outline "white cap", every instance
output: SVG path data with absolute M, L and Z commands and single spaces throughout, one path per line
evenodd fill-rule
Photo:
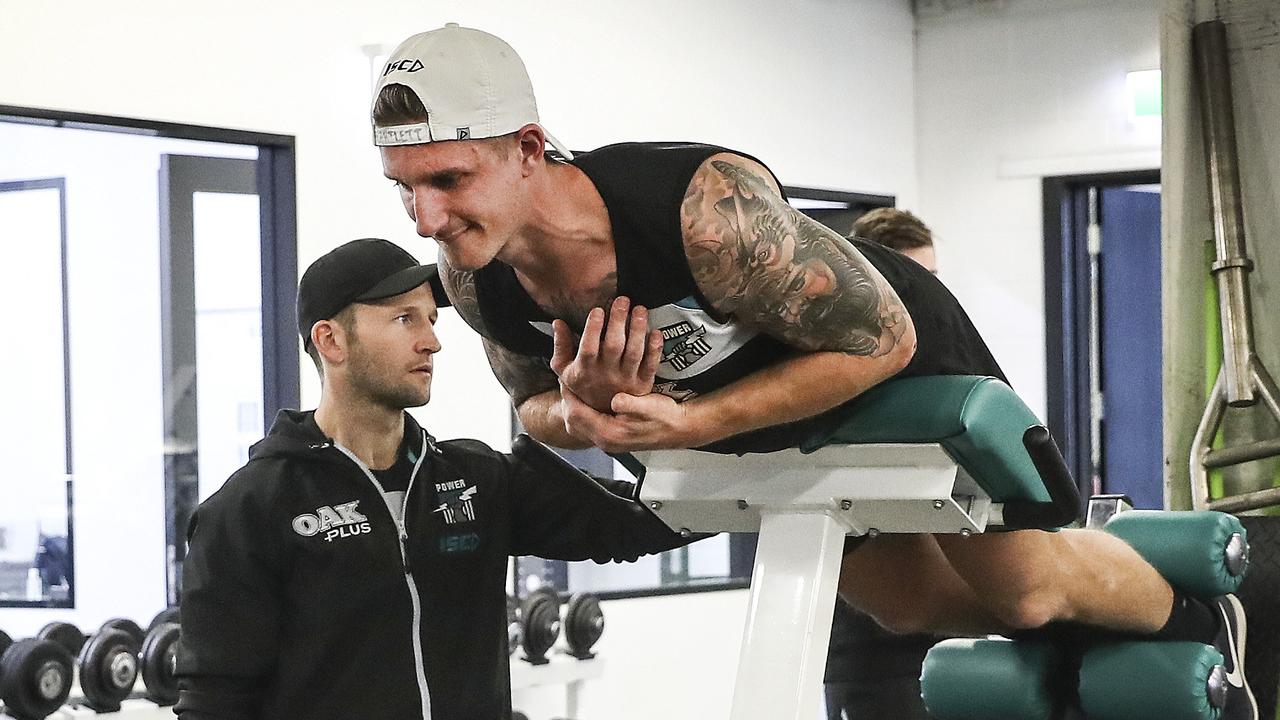
M 374 144 L 380 147 L 421 144 L 436 141 L 478 139 L 502 136 L 516 131 L 527 124 L 540 123 L 531 83 L 522 60 L 504 40 L 485 32 L 449 23 L 445 27 L 409 37 L 392 52 L 374 89 L 374 102 L 383 88 L 392 84 L 404 85 L 415 93 L 428 112 L 428 122 L 374 128 Z M 572 153 L 543 128 L 547 143 L 567 159 L 572 159 Z

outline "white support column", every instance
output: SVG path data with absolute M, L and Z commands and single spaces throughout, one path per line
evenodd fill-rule
M 812 720 L 821 717 L 821 691 L 846 526 L 825 512 L 763 511 L 761 519 L 747 618 L 730 720 Z

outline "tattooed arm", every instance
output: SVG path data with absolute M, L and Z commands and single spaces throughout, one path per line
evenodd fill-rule
M 812 416 L 842 403 L 901 371 L 915 353 L 915 331 L 908 313 L 891 286 L 851 243 L 826 227 L 793 209 L 781 196 L 771 174 L 758 163 L 738 155 L 720 154 L 706 160 L 693 178 L 680 210 L 686 253 L 698 288 L 716 310 L 806 352 L 690 402 L 687 410 L 718 439 L 747 430 Z
M 493 372 L 508 393 L 524 427 L 529 434 L 540 441 L 560 448 L 582 448 L 590 446 L 590 442 L 570 435 L 566 430 L 561 408 L 561 399 L 559 381 L 547 362 L 540 359 L 511 352 L 493 340 L 491 334 L 485 325 L 479 309 L 473 273 L 453 269 L 441 253 L 438 263 L 441 279 L 453 306 L 468 325 L 481 335 L 483 346 Z
M 915 349 L 915 332 L 908 313 L 887 281 L 847 240 L 787 205 L 768 170 L 745 157 L 724 153 L 709 157 L 694 175 L 680 209 L 686 256 L 698 287 L 717 312 L 770 335 L 801 351 L 795 356 L 679 405 L 665 396 L 614 396 L 612 416 L 596 413 L 566 396 L 566 417 L 572 432 L 607 450 L 695 447 L 754 429 L 808 418 L 838 405 L 896 374 L 910 361 Z
M 781 196 L 770 173 L 757 163 L 737 155 L 719 154 L 707 160 L 693 178 L 680 210 L 686 252 L 697 286 L 716 310 L 806 352 L 690 402 L 686 410 L 718 437 L 811 416 L 842 403 L 899 372 L 914 354 L 915 336 L 911 320 L 899 298 L 879 272 L 846 239 L 790 207 Z

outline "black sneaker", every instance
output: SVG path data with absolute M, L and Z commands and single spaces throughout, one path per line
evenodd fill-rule
M 1213 646 L 1220 651 L 1224 658 L 1225 682 L 1225 701 L 1219 720 L 1259 720 L 1259 711 L 1257 701 L 1246 679 L 1244 665 L 1246 642 L 1246 621 L 1244 609 L 1236 595 L 1225 595 L 1215 599 L 1214 603 L 1221 620 L 1221 626 Z

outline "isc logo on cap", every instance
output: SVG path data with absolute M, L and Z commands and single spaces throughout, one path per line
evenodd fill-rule
M 425 67 L 420 60 L 407 58 L 393 63 L 388 63 L 384 71 L 383 76 L 384 77 L 394 71 L 413 72 L 421 70 Z

